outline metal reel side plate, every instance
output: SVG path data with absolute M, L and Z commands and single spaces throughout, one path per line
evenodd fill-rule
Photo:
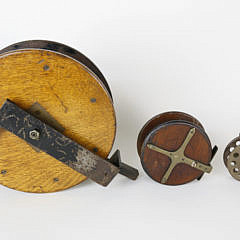
M 237 137 L 231 141 L 227 146 L 225 149 L 223 156 L 225 166 L 226 166 L 231 176 L 235 179 L 239 181 L 240 181 L 240 137 Z

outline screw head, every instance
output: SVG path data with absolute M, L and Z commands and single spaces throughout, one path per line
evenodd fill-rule
M 29 132 L 29 135 L 30 139 L 37 140 L 39 140 L 40 136 L 40 132 L 37 130 L 33 130 Z
M 98 152 L 98 148 L 93 148 L 93 152 L 96 153 Z
M 192 167 L 196 167 L 197 165 L 198 164 L 194 161 L 193 163 L 192 161 Z
M 1 174 L 3 175 L 7 173 L 7 171 L 5 170 L 1 170 Z

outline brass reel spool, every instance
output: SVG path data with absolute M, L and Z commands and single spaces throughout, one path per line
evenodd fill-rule
M 80 183 L 86 179 L 86 174 L 95 181 L 103 185 L 107 185 L 115 175 L 119 172 L 133 179 L 138 175 L 138 171 L 120 162 L 119 151 L 110 159 L 106 159 L 112 148 L 116 132 L 116 121 L 111 91 L 104 77 L 97 67 L 86 57 L 74 49 L 62 44 L 54 42 L 37 40 L 16 43 L 0 51 L 0 103 L 1 107 L 0 128 L 0 184 L 21 191 L 38 193 L 51 192 L 67 189 Z M 48 130 L 55 137 L 56 142 L 47 137 L 47 132 L 43 128 Z M 37 124 L 37 128 L 30 130 L 30 124 Z M 70 161 L 71 157 L 65 156 L 67 150 L 74 161 Z M 71 145 L 73 149 L 67 149 L 67 145 Z M 78 155 L 73 151 L 79 150 Z M 22 129 L 18 128 L 22 123 Z M 59 139 L 64 142 L 59 143 Z
M 160 183 L 168 185 L 178 185 L 187 183 L 196 179 L 200 180 L 205 172 L 209 173 L 212 169 L 210 163 L 217 150 L 216 146 L 212 149 L 210 141 L 201 123 L 195 118 L 185 113 L 179 112 L 165 112 L 154 117 L 145 124 L 139 134 L 137 144 L 138 153 L 143 167 L 146 173 L 154 180 Z
M 226 166 L 231 176 L 235 179 L 239 181 L 240 181 L 240 136 L 239 136 L 235 138 L 226 146 L 223 156 L 225 166 Z

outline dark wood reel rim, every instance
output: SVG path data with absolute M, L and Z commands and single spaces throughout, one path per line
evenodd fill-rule
M 231 152 L 231 148 L 235 148 L 237 145 L 238 147 L 237 142 L 240 142 L 240 136 L 235 138 L 226 146 L 226 147 L 224 151 L 223 157 L 225 166 L 227 167 L 227 161 L 229 156 L 232 151 Z
M 1 50 L 0 49 L 0 54 L 18 50 L 33 49 L 47 50 L 62 54 L 74 59 L 76 61 L 77 61 L 83 65 L 96 75 L 107 91 L 110 96 L 110 97 L 112 101 L 112 94 L 109 86 L 105 78 L 101 72 L 98 68 L 91 60 L 81 53 L 75 49 L 63 44 L 57 42 L 45 40 L 31 40 L 27 41 L 24 41 L 13 44 Z
M 209 149 L 209 153 L 210 153 L 207 160 L 205 164 L 209 164 L 211 161 L 212 146 L 210 140 L 208 136 L 204 130 L 201 126 L 201 124 L 197 125 L 189 122 L 188 121 L 174 120 L 176 121 L 171 121 L 163 123 L 151 130 L 146 137 L 142 146 L 141 153 L 140 157 L 142 166 L 147 175 L 155 181 L 161 183 L 161 182 L 153 178 L 155 177 L 151 175 L 145 165 L 144 160 L 144 149 L 146 146 L 150 138 L 155 135 L 156 132 L 165 127 L 173 125 L 186 125 L 190 127 L 190 128 L 194 128 L 199 131 L 199 132 L 204 138 L 205 139 Z M 198 175 L 197 175 L 190 180 L 183 183 L 177 184 L 173 184 L 163 183 L 170 186 L 185 184 L 197 179 L 200 179 L 203 174 L 203 172 L 199 172 Z
M 195 126 L 197 126 L 201 128 L 204 132 L 204 129 L 201 123 L 194 117 L 190 115 L 183 112 L 171 111 L 169 112 L 162 113 L 160 114 L 155 116 L 148 121 L 143 127 L 140 132 L 138 136 L 137 143 L 137 148 L 139 156 L 140 158 L 141 156 L 141 151 L 143 143 L 148 134 L 154 129 L 158 126 L 165 123 L 173 121 L 183 121 L 191 123 Z

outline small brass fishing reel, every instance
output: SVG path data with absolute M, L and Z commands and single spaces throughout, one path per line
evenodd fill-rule
M 235 179 L 239 181 L 240 181 L 240 136 L 239 136 L 235 138 L 226 146 L 223 156 L 225 166 L 226 166 L 231 176 Z
M 165 112 L 154 117 L 145 124 L 139 134 L 137 144 L 138 153 L 140 157 L 143 168 L 148 175 L 154 180 L 160 183 L 168 185 L 178 185 L 187 183 L 196 179 L 200 180 L 204 173 L 210 173 L 212 169 L 210 163 L 217 151 L 217 147 L 216 146 L 212 149 L 210 141 L 201 123 L 195 118 L 185 113 L 179 112 Z

